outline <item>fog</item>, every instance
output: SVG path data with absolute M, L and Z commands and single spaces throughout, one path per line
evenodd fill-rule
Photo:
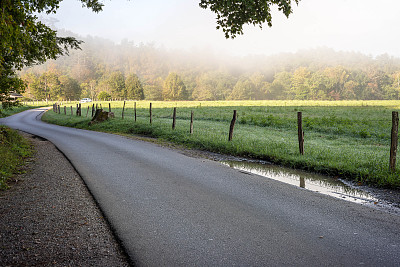
M 103 11 L 97 14 L 81 7 L 80 1 L 74 0 L 64 0 L 56 15 L 51 13 L 50 17 L 57 19 L 56 27 L 74 32 L 81 36 L 96 36 L 109 39 L 116 43 L 128 40 L 136 44 L 145 43 L 151 43 L 158 47 L 170 49 L 191 50 L 205 50 L 220 54 L 239 56 L 254 55 L 271 55 L 283 52 L 294 52 L 301 50 L 322 47 L 329 47 L 337 51 L 360 52 L 367 55 L 375 56 L 386 53 L 393 56 L 400 56 L 398 46 L 400 35 L 396 29 L 400 22 L 400 17 L 397 12 L 400 8 L 400 0 L 383 0 L 379 1 L 367 0 L 302 0 L 288 19 L 275 9 L 273 13 L 273 27 L 269 28 L 266 24 L 262 29 L 252 26 L 245 26 L 244 36 L 239 36 L 235 39 L 225 39 L 223 32 L 216 29 L 215 15 L 211 11 L 202 9 L 198 5 L 199 1 L 191 0 L 122 0 L 104 1 L 105 5 Z

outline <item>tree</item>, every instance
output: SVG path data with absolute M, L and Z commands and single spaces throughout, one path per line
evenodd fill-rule
M 59 56 L 68 53 L 68 49 L 78 49 L 81 42 L 72 37 L 59 37 L 56 32 L 38 20 L 37 13 L 55 13 L 59 6 L 59 3 L 63 0 L 0 0 L 0 7 L 0 98 L 4 98 L 2 94 L 6 95 L 10 91 L 22 92 L 25 87 L 21 79 L 16 75 L 16 71 L 20 70 L 24 67 L 42 63 L 49 59 L 55 59 Z M 82 4 L 96 12 L 102 9 L 103 4 L 96 0 L 81 0 Z
M 339 100 L 339 96 L 343 93 L 345 83 L 348 81 L 349 76 L 348 72 L 344 67 L 340 66 L 335 66 L 337 67 L 330 67 L 325 69 L 324 72 L 328 80 L 327 88 L 329 92 L 328 94 L 331 99 L 335 100 Z
M 76 80 L 66 75 L 63 75 L 59 77 L 59 81 L 60 81 L 62 95 L 58 98 L 65 99 L 78 99 L 80 96 L 81 92 L 81 88 Z
M 104 91 L 101 91 L 98 95 L 98 99 L 103 101 L 108 100 L 111 98 L 111 95 Z
M 144 98 L 144 92 L 143 87 L 137 75 L 135 74 L 131 74 L 126 78 L 125 83 L 126 97 L 129 99 L 139 100 L 143 100 Z
M 257 100 L 261 100 L 266 98 L 266 96 L 265 92 L 267 91 L 268 85 L 265 75 L 264 75 L 260 73 L 256 73 L 251 76 L 250 75 L 250 79 L 254 85 L 254 99 Z
M 114 98 L 124 98 L 126 97 L 125 82 L 125 78 L 122 72 L 118 71 L 114 71 L 116 72 L 112 72 L 108 80 L 108 84 L 110 88 L 111 92 L 111 96 Z
M 33 93 L 35 89 L 34 89 L 37 83 L 38 76 L 33 73 L 33 72 L 29 72 L 25 74 L 20 78 L 24 81 L 25 85 L 26 83 L 26 88 L 24 93 L 23 96 L 29 99 L 33 99 L 34 97 Z
M 356 81 L 350 80 L 344 84 L 344 89 L 342 93 L 342 97 L 345 99 L 350 100 L 357 99 L 357 95 L 356 95 L 358 84 Z
M 328 98 L 327 86 L 329 82 L 329 78 L 321 71 L 317 71 L 317 72 L 312 73 L 308 83 L 309 83 L 309 95 L 308 99 L 315 100 L 327 100 Z
M 269 86 L 266 91 L 267 98 L 270 99 L 286 99 L 286 97 L 289 93 L 290 92 L 291 84 L 292 74 L 288 72 L 280 72 L 275 75 L 273 81 Z
M 291 89 L 290 93 L 291 95 L 291 99 L 301 100 L 305 100 L 308 99 L 309 95 L 309 86 L 308 84 L 311 73 L 308 69 L 304 67 L 299 68 L 294 71 L 291 82 Z
M 299 0 L 255 0 L 251 1 L 243 0 L 234 0 L 230 1 L 220 0 L 201 0 L 199 6 L 205 9 L 208 8 L 212 11 L 217 14 L 217 29 L 222 28 L 226 38 L 234 38 L 239 34 L 243 34 L 243 25 L 248 24 L 258 25 L 261 29 L 263 23 L 267 22 L 268 26 L 272 26 L 271 6 L 276 5 L 281 12 L 287 17 L 292 13 L 292 2 L 298 4 Z
M 163 80 L 161 77 L 159 77 L 151 81 L 144 85 L 144 93 L 146 100 L 162 100 L 163 98 L 162 94 Z
M 163 99 L 166 100 L 187 100 L 188 96 L 187 94 L 186 87 L 179 75 L 173 72 L 171 72 L 167 77 L 164 82 L 163 93 Z
M 234 100 L 250 100 L 255 98 L 255 86 L 251 80 L 247 78 L 243 78 L 238 81 L 234 87 L 229 99 Z
M 212 79 L 208 73 L 204 74 L 203 74 L 197 78 L 196 85 L 196 86 L 193 91 L 192 95 L 193 99 L 202 101 L 215 100 L 216 100 L 214 96 L 213 91 L 215 91 L 216 85 L 216 81 Z
M 48 71 L 43 73 L 38 79 L 33 89 L 34 89 L 33 94 L 36 98 L 37 99 L 57 99 L 61 97 L 62 97 L 61 91 L 61 87 L 57 72 L 52 70 L 53 71 Z
M 89 98 L 94 99 L 96 95 L 96 91 L 95 89 L 97 84 L 96 80 L 90 80 L 89 83 L 82 83 L 80 87 L 81 87 L 81 98 Z

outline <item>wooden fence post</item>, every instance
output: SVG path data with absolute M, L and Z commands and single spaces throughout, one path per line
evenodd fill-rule
M 59 104 L 57 108 L 58 110 L 58 114 L 60 114 L 61 108 L 60 110 L 60 106 Z
M 82 107 L 80 103 L 79 105 L 79 116 L 81 116 L 81 107 Z
M 152 124 L 152 103 L 150 103 L 149 113 L 150 117 L 150 124 Z
M 124 119 L 124 112 L 125 106 L 125 102 L 124 100 L 123 106 L 122 115 L 122 119 Z
M 299 151 L 301 155 L 304 155 L 304 133 L 302 125 L 302 112 L 298 112 L 297 114 L 298 124 L 298 135 L 299 147 Z
M 300 177 L 300 186 L 301 188 L 305 188 L 305 178 L 304 177 Z
M 232 141 L 233 135 L 234 126 L 236 121 L 237 113 L 237 112 L 235 109 L 233 112 L 233 116 L 230 126 L 228 141 Z
M 109 101 L 109 112 L 111 112 L 111 103 Z
M 193 123 L 194 115 L 194 111 L 191 111 L 191 115 L 190 126 L 190 134 L 193 134 Z
M 66 115 L 66 106 L 64 106 L 64 115 Z
M 173 119 L 172 128 L 174 131 L 176 124 L 176 107 L 174 107 L 173 112 Z
M 89 113 L 90 106 L 88 105 L 87 109 L 86 118 L 88 115 L 88 111 Z
M 71 110 L 71 116 L 73 116 L 73 109 L 72 105 L 70 106 Z
M 91 117 L 93 117 L 95 113 L 95 106 L 93 103 L 92 108 L 92 113 Z
M 391 172 L 395 172 L 396 168 L 396 158 L 398 142 L 398 133 L 399 119 L 398 112 L 394 111 L 392 113 L 392 121 L 391 138 L 390 157 L 390 170 Z
M 135 123 L 137 119 L 136 106 L 136 102 L 134 102 L 134 117 Z

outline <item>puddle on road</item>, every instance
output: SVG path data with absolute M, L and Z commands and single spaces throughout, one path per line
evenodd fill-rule
M 383 201 L 377 198 L 368 192 L 353 187 L 338 179 L 336 179 L 326 176 L 278 166 L 266 163 L 242 161 L 222 161 L 223 164 L 239 170 L 259 175 L 283 182 L 304 188 L 313 191 L 328 195 L 353 202 L 363 204 L 384 206 Z

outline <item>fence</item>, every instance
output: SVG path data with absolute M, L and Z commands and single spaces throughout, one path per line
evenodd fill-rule
M 389 168 L 391 172 L 396 172 L 396 159 L 398 139 L 398 124 L 399 120 L 398 116 L 398 112 L 394 111 L 393 110 L 392 115 L 391 143 L 390 147 Z M 303 155 L 306 153 L 304 149 L 304 144 L 308 142 L 305 139 L 305 134 L 303 124 L 303 116 L 302 112 L 297 112 L 297 130 L 298 138 L 299 154 Z M 233 116 L 231 122 L 229 126 L 228 136 L 227 140 L 232 142 L 235 125 L 237 118 L 237 110 L 233 110 Z M 172 110 L 172 129 L 175 130 L 177 122 L 177 109 L 175 106 Z M 192 109 L 190 112 L 190 119 L 189 134 L 193 134 L 194 130 L 194 112 Z M 153 106 L 150 101 L 148 108 L 149 123 L 152 124 L 153 122 Z M 136 123 L 138 115 L 137 112 L 137 107 L 136 102 L 134 102 L 132 116 Z M 126 107 L 126 103 L 124 100 L 123 104 L 121 116 L 122 119 L 126 118 L 126 115 L 128 111 Z M 81 104 L 77 104 L 76 111 L 76 116 L 82 116 L 82 110 Z M 91 107 L 92 112 L 91 116 L 93 117 L 97 108 L 98 110 L 98 104 L 91 103 Z M 54 111 L 60 114 L 61 107 L 56 102 L 53 106 Z M 112 108 L 110 101 L 108 104 L 108 111 L 111 112 Z M 88 117 L 90 106 L 87 106 L 86 117 Z M 68 106 L 64 106 L 64 115 L 67 114 L 66 110 Z M 71 104 L 71 115 L 73 115 L 73 107 Z

